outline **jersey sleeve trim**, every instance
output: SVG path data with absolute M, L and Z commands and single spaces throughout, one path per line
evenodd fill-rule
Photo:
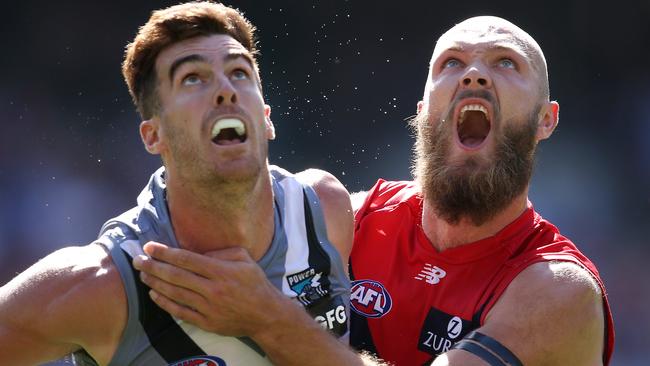
M 108 251 L 114 263 L 117 268 L 123 284 L 127 300 L 128 313 L 126 326 L 120 340 L 119 345 L 108 366 L 115 366 L 126 365 L 131 361 L 132 355 L 137 352 L 135 343 L 129 341 L 135 338 L 131 336 L 137 333 L 137 328 L 139 325 L 140 306 L 138 296 L 131 296 L 128 294 L 137 294 L 136 281 L 126 254 L 118 244 L 104 235 L 97 240 L 96 242 L 105 247 Z

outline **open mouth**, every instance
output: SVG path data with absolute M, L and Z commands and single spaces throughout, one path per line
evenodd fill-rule
M 239 118 L 224 118 L 217 121 L 213 127 L 211 133 L 213 143 L 224 146 L 227 145 L 232 145 L 242 143 L 246 141 L 247 137 L 245 124 Z
M 484 142 L 490 131 L 491 125 L 487 108 L 479 104 L 468 104 L 461 108 L 459 114 L 457 130 L 460 143 L 467 148 L 476 148 Z

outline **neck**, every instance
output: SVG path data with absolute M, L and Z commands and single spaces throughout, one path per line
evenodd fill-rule
M 422 222 L 422 227 L 425 234 L 435 249 L 441 251 L 460 246 L 493 236 L 506 226 L 514 221 L 524 212 L 527 207 L 527 188 L 522 194 L 518 196 L 505 208 L 499 212 L 492 218 L 483 224 L 476 226 L 468 218 L 464 217 L 457 223 L 451 224 L 438 216 L 430 203 L 425 198 L 423 203 Z
M 228 183 L 199 188 L 193 187 L 170 174 L 166 176 L 167 201 L 174 231 L 180 247 L 196 252 L 201 253 L 232 247 L 244 247 L 254 260 L 259 260 L 267 250 L 272 240 L 274 232 L 273 196 L 271 180 L 268 169 L 264 168 L 252 184 Z

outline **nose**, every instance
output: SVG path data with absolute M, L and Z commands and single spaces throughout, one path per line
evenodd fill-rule
M 479 65 L 470 65 L 467 70 L 462 76 L 460 80 L 461 87 L 466 88 L 490 88 L 492 85 L 492 81 L 488 73 L 484 68 Z
M 218 106 L 236 104 L 237 102 L 237 92 L 228 78 L 224 78 L 219 84 L 215 96 L 215 104 Z

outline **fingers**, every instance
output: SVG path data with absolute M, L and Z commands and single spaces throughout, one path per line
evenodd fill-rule
M 246 249 L 239 247 L 232 247 L 230 248 L 226 248 L 214 251 L 206 252 L 204 255 L 217 259 L 224 261 L 253 261 L 249 253 Z
M 218 269 L 219 263 L 209 257 L 183 249 L 171 248 L 159 243 L 149 242 L 142 247 L 148 255 L 155 259 L 190 271 L 206 278 L 213 278 Z
M 149 293 L 150 297 L 158 306 L 176 318 L 199 326 L 205 323 L 205 316 L 189 307 L 181 305 L 171 300 L 164 295 L 152 289 Z
M 177 267 L 173 265 L 143 256 L 136 256 L 133 260 L 133 266 L 138 270 L 150 277 L 155 277 L 168 283 L 174 285 L 199 293 L 203 293 L 206 286 L 209 286 L 209 280 L 201 276 L 182 268 Z
M 159 295 L 164 295 L 165 297 L 182 306 L 188 307 L 200 311 L 206 308 L 206 299 L 201 294 L 170 283 L 148 274 L 144 272 L 141 272 L 140 277 L 143 282 Z

